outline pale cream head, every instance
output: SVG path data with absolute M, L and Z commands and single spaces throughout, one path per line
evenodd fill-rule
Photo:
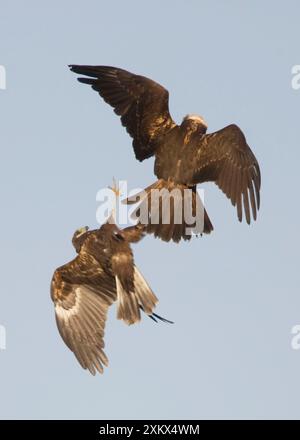
M 204 125 L 207 129 L 208 127 L 208 126 L 206 122 L 202 116 L 195 114 L 189 114 L 184 117 L 184 121 L 188 120 L 192 120 L 196 122 L 198 122 L 202 125 Z
M 87 232 L 89 229 L 89 227 L 87 226 L 83 227 L 82 227 L 76 230 L 74 234 L 74 238 L 77 239 Z

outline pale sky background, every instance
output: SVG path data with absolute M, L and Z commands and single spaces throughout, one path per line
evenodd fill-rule
M 291 66 L 300 63 L 300 3 L 296 1 L 159 1 L 8 1 L 0 0 L 0 64 L 6 67 L 8 89 L 0 91 L 1 147 L 0 177 L 1 225 L 1 274 L 0 322 L 7 330 L 7 349 L 0 351 L 0 418 L 166 419 L 300 418 L 300 352 L 291 348 L 291 327 L 300 323 L 299 260 L 299 185 L 300 91 L 291 88 Z M 86 86 L 78 83 L 67 67 L 69 63 L 114 65 L 155 79 L 170 90 L 170 110 L 177 123 L 188 113 L 200 113 L 207 121 L 211 132 L 234 122 L 241 127 L 261 166 L 262 178 L 262 203 L 257 222 L 249 226 L 238 222 L 235 208 L 213 184 L 206 184 L 206 207 L 216 230 L 211 235 L 178 245 L 163 243 L 150 237 L 134 247 L 136 262 L 160 300 L 157 312 L 175 321 L 174 325 L 156 325 L 146 317 L 141 324 L 129 328 L 115 319 L 116 309 L 111 309 L 106 329 L 106 350 L 110 363 L 104 374 L 94 377 L 81 368 L 58 334 L 48 286 L 54 270 L 75 256 L 70 240 L 75 229 L 86 224 L 96 228 L 96 192 L 112 182 L 112 177 L 127 179 L 131 188 L 147 186 L 154 181 L 153 159 L 140 163 L 135 160 L 129 137 L 110 107 Z

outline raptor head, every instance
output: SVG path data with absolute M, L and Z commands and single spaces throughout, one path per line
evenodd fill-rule
M 204 134 L 207 130 L 208 126 L 206 122 L 203 117 L 200 116 L 195 114 L 189 114 L 184 117 L 184 118 L 181 125 L 190 131 L 199 131 Z
M 87 233 L 89 229 L 89 227 L 87 226 L 77 229 L 75 232 L 72 239 L 72 243 L 77 253 L 79 252 L 83 243 L 87 237 Z

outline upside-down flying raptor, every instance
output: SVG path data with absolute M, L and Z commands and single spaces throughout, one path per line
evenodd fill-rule
M 72 242 L 78 255 L 70 262 L 58 268 L 54 273 L 51 284 L 51 297 L 55 306 L 56 321 L 61 336 L 66 344 L 75 355 L 82 367 L 95 374 L 97 369 L 101 374 L 108 361 L 104 351 L 104 330 L 108 309 L 113 302 L 117 301 L 117 318 L 130 325 L 140 320 L 142 310 L 154 320 L 159 319 L 170 322 L 153 313 L 158 300 L 134 263 L 133 255 L 130 247 L 130 243 L 138 242 L 144 235 L 143 228 L 133 226 L 121 230 L 110 219 L 107 223 L 103 224 L 100 229 L 89 231 L 87 227 L 81 228 L 75 232 Z

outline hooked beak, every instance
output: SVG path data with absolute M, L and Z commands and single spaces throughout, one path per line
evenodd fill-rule
M 79 236 L 85 233 L 90 229 L 88 228 L 90 227 L 86 226 L 81 228 L 78 230 L 78 236 Z

